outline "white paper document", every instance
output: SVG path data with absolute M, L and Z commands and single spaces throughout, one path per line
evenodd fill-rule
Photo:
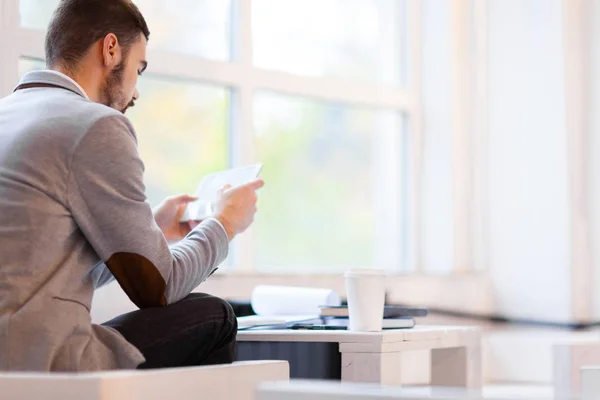
M 202 180 L 193 195 L 199 199 L 188 204 L 184 213 L 181 219 L 182 222 L 193 220 L 200 221 L 209 217 L 212 215 L 212 205 L 217 199 L 218 191 L 226 185 L 229 185 L 233 187 L 243 185 L 252 181 L 257 178 L 262 168 L 262 163 L 248 166 L 222 171 L 207 175 Z
M 262 285 L 256 287 L 252 293 L 251 304 L 254 311 L 257 315 L 320 315 L 320 306 L 338 306 L 342 303 L 338 294 L 330 289 L 302 287 L 274 286 Z
M 283 325 L 295 322 L 299 322 L 319 318 L 320 310 L 320 306 L 324 305 L 331 306 L 341 305 L 340 295 L 330 289 L 299 287 L 275 286 L 261 285 L 254 289 L 251 300 L 251 304 L 252 308 L 257 315 L 238 318 L 238 326 L 242 328 L 271 325 Z

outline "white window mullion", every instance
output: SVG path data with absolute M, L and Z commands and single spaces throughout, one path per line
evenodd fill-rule
M 473 93 L 474 101 L 472 105 L 473 125 L 473 160 L 474 164 L 473 175 L 474 182 L 473 235 L 473 270 L 479 272 L 489 271 L 490 237 L 489 167 L 488 163 L 490 154 L 489 145 L 488 112 L 488 56 L 488 17 L 489 7 L 487 1 L 471 0 L 471 5 L 473 12 L 474 25 L 473 32 L 475 87 Z
M 0 0 L 0 26 L 7 28 L 14 28 L 18 27 L 20 23 L 19 18 L 19 0 Z
M 408 161 L 404 159 L 406 153 L 406 143 L 407 128 L 406 119 L 412 116 L 417 105 L 413 91 L 404 89 L 398 90 L 395 94 L 402 97 L 393 99 L 396 113 L 401 113 L 400 109 L 405 109 L 401 118 L 393 118 L 392 115 L 381 116 L 377 119 L 373 133 L 372 172 L 372 197 L 374 212 L 374 267 L 386 269 L 395 273 L 405 273 L 411 269 L 409 245 L 412 234 L 406 220 L 410 214 L 407 207 L 410 203 L 408 197 L 407 173 Z M 393 7 L 387 12 L 397 12 L 396 19 L 402 25 L 402 29 L 389 25 L 385 28 L 389 31 L 383 37 L 392 38 L 397 34 L 402 38 L 395 38 L 388 45 L 388 49 L 395 43 L 401 43 L 398 52 L 401 62 L 396 64 L 402 69 L 394 72 L 400 75 L 403 89 L 409 84 L 408 73 L 412 68 L 408 45 L 409 30 L 406 24 L 410 17 L 408 13 L 411 9 L 403 0 L 398 7 Z M 385 100 L 382 95 L 379 100 Z
M 5 24 L 6 26 L 5 17 L 5 13 L 6 15 L 5 8 L 7 8 L 6 2 L 7 4 L 7 0 L 0 0 L 0 29 L 4 28 Z
M 454 252 L 453 273 L 466 273 L 472 269 L 472 207 L 473 195 L 472 172 L 472 152 L 471 128 L 469 116 L 470 90 L 470 68 L 468 48 L 469 6 L 468 0 L 452 0 L 452 16 L 451 24 L 452 46 L 452 172 L 454 207 L 453 213 L 454 221 Z
M 333 102 L 339 102 L 388 109 L 398 109 L 402 111 L 411 111 L 415 106 L 411 94 L 406 90 L 401 88 L 364 83 L 344 79 L 328 78 L 319 78 L 305 77 L 282 72 L 253 69 L 252 73 L 255 85 L 258 88 L 299 96 Z
M 6 29 L 0 28 L 0 50 L 3 60 L 0 64 L 0 98 L 4 97 L 10 94 L 16 85 L 18 77 L 18 64 L 19 56 L 17 50 L 7 39 L 8 37 L 8 33 Z
M 421 0 L 407 0 L 407 33 L 408 37 L 407 44 L 408 48 L 407 53 L 410 60 L 409 75 L 409 89 L 415 105 L 412 113 L 408 116 L 409 120 L 407 124 L 410 128 L 410 149 L 409 153 L 410 163 L 407 167 L 409 172 L 401 175 L 409 179 L 409 185 L 404 185 L 411 190 L 403 196 L 404 201 L 408 201 L 407 214 L 409 230 L 409 243 L 407 247 L 409 253 L 406 261 L 407 272 L 418 273 L 423 271 L 422 229 L 423 175 L 423 157 L 424 153 L 423 132 L 422 81 L 422 8 Z
M 14 27 L 11 39 L 18 48 L 19 54 L 23 56 L 40 59 L 45 59 L 45 50 L 44 46 L 45 38 L 45 33 L 42 31 L 24 28 Z
M 232 62 L 213 61 L 179 53 L 155 50 L 148 52 L 149 73 L 187 79 L 200 80 L 232 87 L 236 89 L 248 88 L 252 90 L 260 89 L 302 97 L 326 101 L 408 112 L 412 112 L 416 107 L 414 99 L 414 93 L 409 90 L 399 87 L 391 87 L 328 77 L 319 78 L 300 76 L 283 72 L 254 68 L 251 63 L 236 56 Z M 28 44 L 28 53 L 39 53 L 40 49 L 34 48 L 34 42 L 31 32 L 26 32 L 24 36 Z M 241 54 L 247 54 L 248 50 L 240 50 Z
M 0 54 L 2 54 L 2 62 L 0 62 L 0 98 L 10 94 L 16 84 L 18 77 L 18 62 L 19 58 L 18 43 L 14 41 L 14 37 L 19 25 L 18 0 L 0 0 Z
M 590 112 L 590 89 L 591 76 L 590 69 L 591 29 L 590 20 L 591 2 L 584 0 L 563 0 L 564 18 L 565 102 L 567 145 L 567 154 L 569 177 L 571 256 L 570 264 L 571 290 L 571 317 L 574 322 L 589 322 L 593 315 L 593 289 L 592 284 L 594 275 L 590 231 L 591 199 L 589 179 L 590 154 L 588 150 L 591 142 L 590 120 L 588 116 Z
M 231 129 L 230 133 L 232 162 L 234 166 L 247 165 L 256 162 L 254 151 L 253 97 L 254 89 L 254 83 L 252 79 L 253 60 L 252 41 L 252 0 L 235 0 L 234 5 L 234 14 L 232 22 L 234 27 L 233 44 L 233 63 L 237 66 L 240 79 L 233 92 L 231 110 Z M 254 236 L 251 226 L 245 233 L 236 239 L 234 262 L 238 271 L 249 271 L 254 269 Z
M 243 83 L 243 79 L 240 77 L 243 72 L 242 66 L 237 62 L 226 62 L 209 60 L 190 55 L 170 51 L 158 50 L 150 50 L 147 52 L 148 66 L 147 73 L 170 77 L 178 79 L 186 79 L 200 81 L 204 81 L 208 83 L 236 88 Z

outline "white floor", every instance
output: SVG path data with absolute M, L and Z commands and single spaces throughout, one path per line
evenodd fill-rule
M 552 386 L 546 385 L 505 384 L 504 384 L 485 385 L 482 391 L 482 397 L 488 399 L 495 399 L 544 400 L 549 400 L 554 399 Z M 403 389 L 409 394 L 413 394 L 422 396 L 427 395 L 436 395 L 436 397 L 446 395 L 450 395 L 454 393 L 460 393 L 460 390 L 448 388 L 435 388 L 424 386 L 408 386 Z
M 405 386 L 401 387 L 386 386 L 382 387 L 374 384 L 365 384 L 345 383 L 329 381 L 311 381 L 293 380 L 289 382 L 278 382 L 264 383 L 259 391 L 271 393 L 270 399 L 308 399 L 323 400 L 331 398 L 374 398 L 400 398 L 415 400 L 520 400 L 576 400 L 574 399 L 554 399 L 552 387 L 544 385 L 488 385 L 482 390 L 450 387 Z

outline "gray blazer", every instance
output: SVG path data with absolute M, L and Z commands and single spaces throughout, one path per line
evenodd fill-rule
M 91 324 L 90 309 L 94 290 L 115 278 L 132 301 L 140 308 L 166 305 L 182 299 L 210 275 L 228 255 L 228 237 L 216 220 L 205 221 L 171 249 L 154 220 L 151 209 L 145 201 L 143 178 L 144 166 L 138 154 L 136 134 L 129 120 L 120 112 L 88 100 L 82 89 L 66 76 L 48 71 L 36 71 L 26 75 L 20 83 L 47 86 L 21 89 L 0 101 L 0 370 L 84 371 L 135 367 L 144 361 L 143 355 L 114 329 Z

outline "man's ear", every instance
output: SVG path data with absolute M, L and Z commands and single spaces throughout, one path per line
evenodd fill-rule
M 107 34 L 103 41 L 102 51 L 103 59 L 104 66 L 110 67 L 111 69 L 120 63 L 121 59 L 121 48 L 119 44 L 118 40 L 115 34 L 111 33 Z

